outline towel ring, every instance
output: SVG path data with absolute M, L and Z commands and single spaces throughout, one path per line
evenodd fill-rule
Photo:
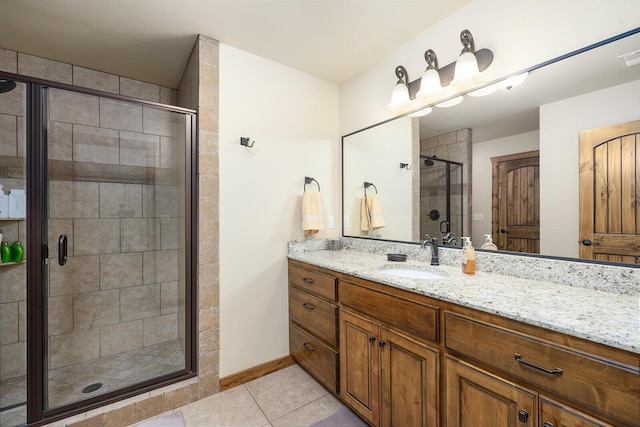
M 311 177 L 305 177 L 304 191 L 306 192 L 306 185 L 312 183 L 310 182 L 314 182 L 317 184 L 318 188 L 318 192 L 320 192 L 320 186 L 318 181 Z
M 377 188 L 373 183 L 368 182 L 364 182 L 364 191 L 366 196 L 366 189 L 367 191 L 368 187 L 373 186 L 376 192 L 377 195 L 378 191 Z

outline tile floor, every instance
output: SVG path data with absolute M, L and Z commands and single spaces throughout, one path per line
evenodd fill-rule
M 247 426 L 264 427 L 307 427 L 329 416 L 344 405 L 339 401 L 297 365 L 294 365 L 244 384 L 186 405 L 176 410 L 181 411 L 186 427 L 216 427 L 220 426 L 231 427 Z M 366 427 L 366 422 L 359 420 L 351 427 Z

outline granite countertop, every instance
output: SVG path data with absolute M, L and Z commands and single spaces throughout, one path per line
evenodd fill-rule
M 320 250 L 307 252 L 289 253 L 288 258 L 391 286 L 526 323 L 640 354 L 640 297 L 520 278 L 485 272 L 477 272 L 473 275 L 463 274 L 460 268 L 449 266 L 430 266 L 428 262 L 409 260 L 403 263 L 389 262 L 386 255 L 382 255 L 346 250 L 336 251 Z M 435 272 L 446 277 L 440 279 L 423 280 L 392 276 L 379 271 L 387 267 L 417 269 Z

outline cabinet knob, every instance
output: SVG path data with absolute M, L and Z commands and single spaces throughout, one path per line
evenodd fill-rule
M 519 410 L 518 413 L 518 420 L 522 423 L 527 423 L 529 414 L 526 410 Z
M 378 342 L 380 348 L 382 348 L 386 345 L 386 341 L 382 340 L 380 340 L 379 343 Z
M 307 350 L 311 352 L 314 352 L 315 350 L 315 348 L 308 343 L 306 341 L 304 344 L 303 342 L 303 347 Z
M 377 339 L 373 336 L 369 336 L 368 340 L 370 344 L 371 343 L 372 343 Z

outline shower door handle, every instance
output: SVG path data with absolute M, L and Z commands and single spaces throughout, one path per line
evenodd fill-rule
M 63 266 L 66 264 L 67 260 L 67 254 L 68 240 L 66 234 L 63 234 L 59 236 L 58 245 L 58 261 L 59 265 Z

